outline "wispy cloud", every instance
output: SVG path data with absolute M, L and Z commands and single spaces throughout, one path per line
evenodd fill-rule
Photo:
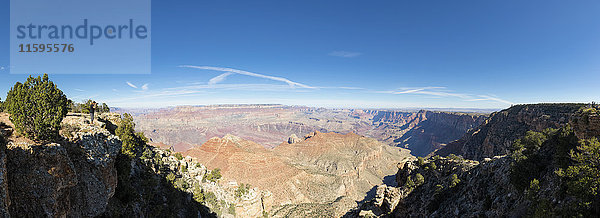
M 76 91 L 81 92 L 85 92 L 85 90 L 81 89 L 73 89 Z
M 341 51 L 332 51 L 334 52 L 330 52 L 328 55 L 337 57 L 350 58 L 357 57 L 363 54 L 359 52 Z
M 5 70 L 5 67 L 4 66 L 0 66 L 0 70 Z
M 144 91 L 148 90 L 149 86 L 149 84 L 145 83 L 147 84 L 145 84 L 140 88 Z
M 227 76 L 232 75 L 230 74 L 234 74 L 230 72 L 227 72 L 210 79 L 208 83 L 210 85 L 216 84 L 221 82 L 225 80 Z
M 213 84 L 224 81 L 226 77 L 232 74 L 236 74 L 250 76 L 254 77 L 261 78 L 287 83 L 289 87 L 296 88 L 300 88 L 317 89 L 314 87 L 300 83 L 292 81 L 288 79 L 281 77 L 272 76 L 261 74 L 245 71 L 236 69 L 219 67 L 203 66 L 183 65 L 179 67 L 190 68 L 205 70 L 211 70 L 223 72 L 227 72 L 211 79 L 212 83 Z
M 447 90 L 446 87 L 418 87 L 414 88 L 400 88 L 399 90 L 387 91 L 375 91 L 378 93 L 397 94 L 395 95 L 406 94 L 417 94 L 433 96 L 438 97 L 454 97 L 462 99 L 465 101 L 494 101 L 506 104 L 513 104 L 512 102 L 496 97 L 488 95 L 475 95 L 462 93 L 458 93 Z
M 466 101 L 495 101 L 507 104 L 513 104 L 515 103 L 502 99 L 501 99 L 497 97 L 486 95 L 478 95 L 479 98 L 469 99 Z
M 128 81 L 127 80 L 126 84 L 131 87 L 137 89 L 138 87 L 130 82 Z

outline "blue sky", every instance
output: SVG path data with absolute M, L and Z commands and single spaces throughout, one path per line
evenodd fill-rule
M 119 107 L 161 107 L 166 106 L 241 103 L 278 103 L 292 105 L 365 108 L 416 107 L 435 107 L 504 108 L 516 103 L 599 101 L 600 60 L 600 2 L 596 1 L 472 1 L 176 1 L 152 1 L 152 75 L 54 75 L 50 76 L 69 97 L 77 101 L 90 98 Z M 17 81 L 25 80 L 26 75 L 9 74 L 9 18 L 8 1 L 2 1 L 0 8 L 0 58 L 0 97 L 4 99 L 8 90 Z

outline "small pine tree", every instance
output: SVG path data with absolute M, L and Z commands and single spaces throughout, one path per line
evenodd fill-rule
M 580 212 L 586 212 L 592 214 L 600 214 L 600 142 L 595 138 L 587 140 L 582 140 L 577 148 L 571 151 L 570 156 L 573 164 L 564 169 L 557 170 L 558 175 L 567 179 L 568 188 L 568 192 L 578 198 L 580 202 Z
M 10 119 L 16 127 L 17 132 L 31 139 L 45 141 L 57 138 L 61 126 L 61 122 L 68 112 L 67 106 L 68 100 L 65 95 L 53 82 L 49 80 L 48 75 L 44 73 L 43 77 L 39 77 L 35 78 L 30 76 L 25 83 L 17 82 L 14 86 L 8 93 L 6 101 L 3 106 L 10 115 Z
M 108 113 L 110 112 L 110 108 L 106 103 L 102 103 L 101 110 L 102 113 Z
M 423 157 L 418 157 L 416 162 L 417 166 L 421 167 L 423 166 L 425 161 Z
M 455 174 L 452 174 L 450 178 L 450 182 L 449 180 L 450 184 L 449 187 L 452 188 L 459 184 L 460 183 L 460 179 L 457 178 L 459 177 Z
M 425 181 L 425 179 L 423 175 L 419 173 L 418 172 L 415 176 L 415 185 L 418 186 L 422 185 Z
M 120 122 L 115 132 L 117 136 L 121 139 L 122 143 L 121 153 L 126 155 L 132 158 L 135 157 L 138 152 L 142 151 L 145 147 L 149 140 L 140 132 L 135 133 L 135 124 L 131 115 L 126 113 L 122 117 Z

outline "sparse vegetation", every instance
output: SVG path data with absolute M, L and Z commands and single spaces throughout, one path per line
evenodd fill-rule
M 418 157 L 416 161 L 416 165 L 420 167 L 424 166 L 424 163 L 425 161 L 423 157 Z
M 48 75 L 45 74 L 41 77 L 35 78 L 31 76 L 23 83 L 17 82 L 8 93 L 6 101 L 2 106 L 7 112 L 11 114 L 10 119 L 15 126 L 17 132 L 31 139 L 36 140 L 46 141 L 54 139 L 58 137 L 62 119 L 67 115 L 67 99 L 65 95 L 53 82 L 49 80 Z
M 459 177 L 455 174 L 452 174 L 449 181 L 449 187 L 452 188 L 456 186 L 460 183 L 460 179 L 457 178 Z
M 82 103 L 77 103 L 70 100 L 68 102 L 68 110 L 69 112 L 78 113 L 90 113 L 90 108 L 91 104 L 93 101 L 92 99 L 88 99 L 81 102 Z M 110 108 L 106 103 L 102 103 L 97 106 L 96 113 L 106 113 L 110 112 Z
M 202 190 L 198 184 L 195 184 L 193 190 L 193 197 L 195 201 L 200 203 L 204 203 L 205 199 L 204 195 Z
M 179 152 L 175 152 L 177 153 L 174 153 L 174 155 L 178 160 L 182 160 L 183 159 L 183 155 Z
M 234 204 L 230 204 L 229 208 L 228 209 L 229 214 L 231 214 L 235 216 L 236 214 L 235 210 L 235 206 Z
M 203 181 L 215 182 L 222 177 L 219 168 L 217 168 L 213 170 L 209 173 L 206 173 L 203 178 Z
M 600 214 L 600 143 L 597 138 L 594 138 L 589 140 L 582 140 L 580 146 L 570 152 L 570 156 L 573 164 L 565 168 L 558 169 L 557 174 L 567 180 L 568 193 L 578 198 L 577 208 L 585 217 L 586 213 Z
M 406 180 L 405 186 L 410 189 L 414 189 L 412 188 L 416 187 L 416 185 L 414 181 L 412 180 L 411 176 L 408 176 Z
M 461 156 L 457 156 L 454 154 L 450 154 L 446 157 L 449 159 L 457 161 L 462 161 L 465 159 Z
M 250 188 L 250 184 L 242 184 L 244 183 L 240 184 L 235 191 L 235 196 L 238 198 L 240 198 L 248 193 L 251 187 Z
M 415 181 L 414 181 L 416 186 L 418 186 L 422 185 L 425 181 L 425 180 L 424 176 L 419 173 L 418 172 L 415 176 Z
M 122 117 L 120 122 L 115 132 L 117 136 L 121 139 L 122 143 L 121 153 L 130 157 L 131 158 L 135 157 L 137 153 L 141 153 L 141 152 L 145 147 L 149 140 L 145 137 L 143 133 L 139 132 L 135 133 L 135 124 L 131 115 L 126 113 Z
M 62 124 L 61 131 L 63 136 L 67 138 L 72 138 L 74 132 L 77 132 L 81 129 L 77 126 L 76 126 L 68 124 Z

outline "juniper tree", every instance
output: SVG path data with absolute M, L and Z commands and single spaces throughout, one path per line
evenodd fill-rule
M 67 99 L 65 95 L 53 82 L 48 79 L 48 75 L 44 73 L 43 77 L 39 77 L 35 78 L 31 76 L 23 83 L 17 82 L 12 89 L 8 92 L 6 101 L 3 106 L 6 112 L 10 113 L 10 120 L 15 126 L 17 132 L 33 140 L 51 140 L 57 138 L 61 122 L 67 114 Z

